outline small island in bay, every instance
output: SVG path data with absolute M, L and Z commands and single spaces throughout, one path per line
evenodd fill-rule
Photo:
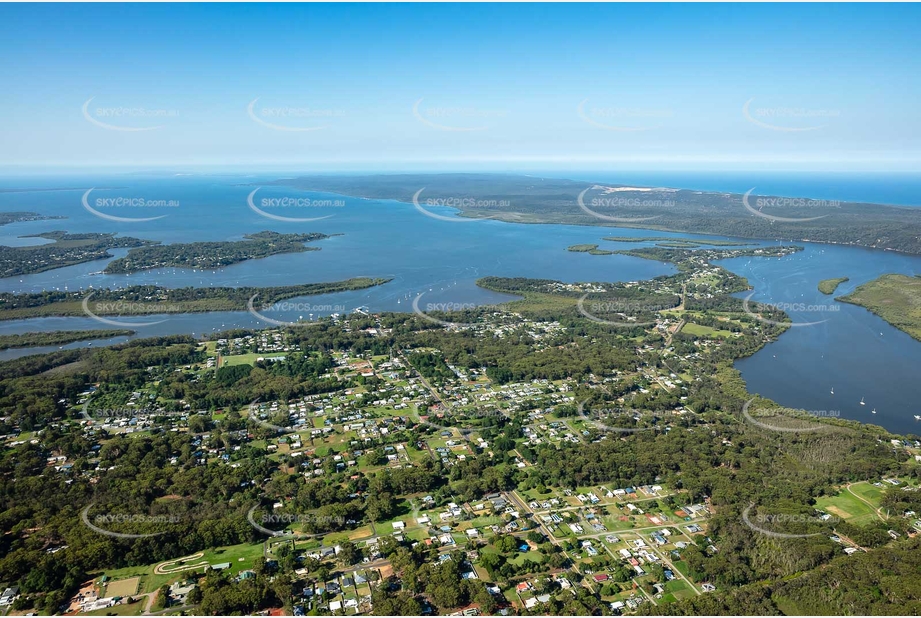
M 570 246 L 567 250 L 573 252 L 577 252 L 588 253 L 592 255 L 609 255 L 613 253 L 612 251 L 598 249 L 598 244 L 578 244 Z
M 159 244 L 140 247 L 132 250 L 124 257 L 113 261 L 107 265 L 104 272 L 108 274 L 124 274 L 158 268 L 188 268 L 210 270 L 221 268 L 247 260 L 262 258 L 285 253 L 294 253 L 319 250 L 318 248 L 305 246 L 306 243 L 329 238 L 326 234 L 318 233 L 284 234 L 271 231 L 263 231 L 244 236 L 244 240 L 236 241 L 182 243 L 163 245 Z
M 108 339 L 114 337 L 135 335 L 135 331 L 123 329 L 67 331 L 33 332 L 20 334 L 0 335 L 0 350 L 46 346 L 64 345 L 80 341 Z
M 48 216 L 33 212 L 23 211 L 19 211 L 17 212 L 0 212 L 0 226 L 6 225 L 11 223 L 37 221 L 60 219 L 64 219 L 67 217 L 59 216 Z
M 861 306 L 874 313 L 893 326 L 907 333 L 917 340 L 921 340 L 921 277 L 896 274 L 887 274 L 859 286 L 850 294 L 836 298 L 836 300 Z
M 818 284 L 818 288 L 821 293 L 828 295 L 833 294 L 841 283 L 849 281 L 849 277 L 843 277 L 841 278 L 834 278 L 822 280 Z
M 655 237 L 603 237 L 604 241 L 633 243 L 648 242 L 654 242 L 656 247 L 660 247 L 668 249 L 692 249 L 712 247 L 743 247 L 750 244 L 731 241 L 715 240 L 702 240 L 687 238 L 653 236 Z M 592 255 L 609 255 L 621 252 L 597 248 L 599 244 L 578 244 L 568 247 L 567 251 L 588 253 Z

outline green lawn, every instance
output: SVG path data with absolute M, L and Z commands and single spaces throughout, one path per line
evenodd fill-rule
M 818 498 L 816 507 L 834 516 L 839 517 L 853 524 L 869 523 L 877 519 L 874 509 L 869 506 L 845 489 L 842 489 L 836 496 Z M 859 494 L 859 489 L 856 484 L 852 489 Z
M 205 550 L 203 557 L 195 562 L 207 561 L 211 564 L 218 564 L 224 562 L 231 562 L 230 572 L 234 574 L 246 569 L 252 568 L 255 559 L 262 555 L 263 547 L 261 543 L 253 545 L 244 544 L 215 549 Z M 120 569 L 104 571 L 111 581 L 137 576 L 141 577 L 138 594 L 142 594 L 155 591 L 161 586 L 179 580 L 191 571 L 164 574 L 160 575 L 153 572 L 158 563 L 149 565 L 129 567 Z
M 665 588 L 666 592 L 672 594 L 677 599 L 690 598 L 696 595 L 683 580 L 676 578 L 666 583 Z
M 728 337 L 733 335 L 732 331 L 717 329 L 689 322 L 682 327 L 682 331 L 680 332 L 698 336 L 717 337 Z
M 672 563 L 676 570 L 686 577 L 689 577 L 689 568 L 686 562 L 682 560 L 674 561 L 673 559 Z
M 883 488 L 876 487 L 871 482 L 863 482 L 852 485 L 850 489 L 854 493 L 878 507 L 880 504 L 883 492 Z
M 245 364 L 252 365 L 255 363 L 258 358 L 282 356 L 286 356 L 286 353 L 249 353 L 245 354 L 228 356 L 222 356 L 222 366 L 229 366 Z

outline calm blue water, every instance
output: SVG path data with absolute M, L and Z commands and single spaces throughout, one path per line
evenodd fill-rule
M 0 227 L 0 244 L 23 244 L 19 236 L 57 229 L 72 231 L 108 231 L 166 242 L 234 240 L 261 230 L 342 234 L 314 244 L 322 251 L 275 256 L 214 271 L 171 269 L 116 276 L 101 275 L 105 260 L 33 275 L 0 280 L 0 291 L 79 290 L 150 283 L 168 286 L 264 286 L 338 280 L 356 276 L 394 277 L 392 282 L 373 289 L 291 300 L 302 304 L 294 310 L 266 313 L 275 320 L 293 321 L 366 306 L 372 310 L 410 311 L 412 299 L 423 292 L 422 307 L 429 303 L 496 303 L 508 297 L 476 288 L 475 279 L 488 275 L 552 278 L 567 281 L 624 281 L 646 279 L 675 271 L 671 266 L 625 256 L 593 256 L 565 251 L 570 244 L 598 242 L 613 230 L 559 225 L 521 225 L 488 221 L 454 223 L 426 217 L 407 204 L 304 192 L 278 187 L 261 188 L 254 199 L 292 197 L 314 200 L 344 200 L 346 205 L 268 210 L 292 217 L 333 217 L 308 223 L 277 222 L 250 210 L 246 197 L 256 187 L 277 175 L 245 176 L 111 176 L 86 179 L 48 178 L 0 179 L 0 209 L 68 216 L 67 220 L 21 223 Z M 819 279 L 848 276 L 838 295 L 886 272 L 921 274 L 921 258 L 861 249 L 809 244 L 805 252 L 779 259 L 729 259 L 722 265 L 745 277 L 755 286 L 754 301 L 803 304 L 803 310 L 786 307 L 795 322 L 818 324 L 793 328 L 759 353 L 737 364 L 750 389 L 789 407 L 824 410 L 905 433 L 921 433 L 912 415 L 921 413 L 921 388 L 916 369 L 921 363 L 921 344 L 859 307 L 839 304 L 816 291 Z M 756 185 L 759 193 L 912 205 L 921 204 L 921 176 L 876 175 L 864 177 L 828 175 L 624 173 L 601 172 L 584 178 L 623 184 L 678 186 L 691 189 L 743 192 Z M 201 334 L 234 327 L 265 327 L 271 325 L 246 312 L 122 318 L 122 323 L 164 321 L 137 329 L 140 336 L 176 333 Z M 102 219 L 88 212 L 80 202 L 85 188 L 98 187 L 88 199 L 123 197 L 178 201 L 178 207 L 98 209 L 107 213 L 133 217 L 168 215 L 157 221 L 124 223 Z M 104 327 L 89 317 L 0 322 L 0 333 Z M 616 236 L 669 236 L 657 231 L 619 229 Z M 0 360 L 53 349 L 44 348 L 0 352 Z M 82 187 L 71 191 L 1 192 L 5 189 Z M 432 209 L 449 216 L 452 209 Z

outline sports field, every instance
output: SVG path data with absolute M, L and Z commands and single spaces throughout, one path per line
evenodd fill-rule
M 835 516 L 857 525 L 869 523 L 879 519 L 876 510 L 879 506 L 879 501 L 883 491 L 869 482 L 854 483 L 849 488 L 843 488 L 834 496 L 817 499 L 816 507 Z
M 111 581 L 107 584 L 105 593 L 107 597 L 123 596 L 121 597 L 132 596 L 137 594 L 140 581 L 139 575 L 134 577 L 115 581 Z

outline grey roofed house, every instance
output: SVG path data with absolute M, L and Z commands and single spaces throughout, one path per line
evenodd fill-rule
M 0 597 L 0 605 L 11 605 L 19 593 L 19 586 L 11 586 L 13 587 L 6 588 L 3 593 Z

